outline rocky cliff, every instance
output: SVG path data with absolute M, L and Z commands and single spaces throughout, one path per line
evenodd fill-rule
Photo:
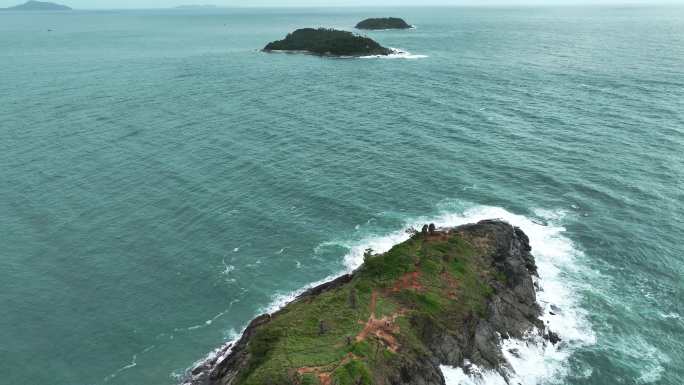
M 367 251 L 363 265 L 356 271 L 308 291 L 274 314 L 259 316 L 251 322 L 240 339 L 232 345 L 226 346 L 214 357 L 195 367 L 185 383 L 194 385 L 283 384 L 309 384 L 444 385 L 440 364 L 467 368 L 467 363 L 498 371 L 506 378 L 512 372 L 501 351 L 501 338 L 520 338 L 529 331 L 544 333 L 544 326 L 539 319 L 540 311 L 536 302 L 533 278 L 536 274 L 536 268 L 527 237 L 521 230 L 501 221 L 484 221 L 454 228 L 429 230 L 414 233 L 409 240 L 380 255 Z

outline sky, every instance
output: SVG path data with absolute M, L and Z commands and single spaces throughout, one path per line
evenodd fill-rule
M 684 0 L 376 0 L 372 1 L 366 0 L 42 0 L 55 2 L 79 9 L 117 9 L 140 8 L 168 8 L 183 5 L 213 4 L 220 6 L 237 6 L 241 7 L 250 6 L 366 6 L 370 5 L 379 6 L 448 5 L 550 5 L 589 4 L 593 5 L 610 4 L 644 4 L 665 3 L 684 4 Z M 22 3 L 27 0 L 0 0 L 0 7 L 7 7 Z

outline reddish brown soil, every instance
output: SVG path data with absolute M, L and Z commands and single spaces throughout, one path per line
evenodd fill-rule
M 420 277 L 421 273 L 417 271 L 410 273 L 408 273 L 399 278 L 390 290 L 393 292 L 397 292 L 408 289 L 420 290 L 424 290 L 424 288 L 420 282 Z
M 375 314 L 377 298 L 378 293 L 374 290 L 371 297 L 370 310 L 370 316 L 363 329 L 356 337 L 356 341 L 362 341 L 366 339 L 370 336 L 374 336 L 384 344 L 391 352 L 397 352 L 399 346 L 395 337 L 395 334 L 399 333 L 400 328 L 395 322 L 400 313 L 396 313 L 390 316 L 384 316 L 378 319 Z
M 315 374 L 318 378 L 321 385 L 332 385 L 332 380 L 331 373 L 335 371 L 339 367 L 348 363 L 353 360 L 357 359 L 359 358 L 352 353 L 348 353 L 340 362 L 329 365 L 316 367 L 303 367 L 296 370 L 300 375 L 307 374 Z

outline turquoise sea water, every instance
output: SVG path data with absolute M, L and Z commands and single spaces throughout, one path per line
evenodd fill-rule
M 448 226 L 487 217 L 501 217 L 521 226 L 529 234 L 541 268 L 541 305 L 558 305 L 560 315 L 544 317 L 565 339 L 559 350 L 528 347 L 515 365 L 521 384 L 682 384 L 684 375 L 684 8 L 571 8 L 246 9 L 207 11 L 130 11 L 54 13 L 0 13 L 0 384 L 123 385 L 174 384 L 188 367 L 237 334 L 255 314 L 276 306 L 298 289 L 357 266 L 361 249 L 371 246 L 379 251 L 402 239 L 405 227 L 430 220 Z M 301 26 L 351 27 L 363 17 L 391 15 L 403 16 L 418 29 L 369 33 L 382 44 L 410 51 L 414 59 L 333 59 L 257 52 L 261 46 Z M 459 373 L 449 374 L 451 384 L 472 382 Z M 500 380 L 485 372 L 485 384 Z

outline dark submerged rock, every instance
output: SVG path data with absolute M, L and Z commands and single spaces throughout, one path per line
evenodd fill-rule
M 297 300 L 301 300 L 310 297 L 314 297 L 320 294 L 333 289 L 340 287 L 351 281 L 353 275 L 345 274 L 333 280 L 309 289 L 297 297 Z
M 384 47 L 370 38 L 357 35 L 352 32 L 321 28 L 316 29 L 312 28 L 299 29 L 289 34 L 282 40 L 272 42 L 266 45 L 263 51 L 268 52 L 280 51 L 291 52 L 304 52 L 324 56 L 367 56 L 380 55 L 384 56 L 392 53 L 392 50 Z
M 552 344 L 555 345 L 558 343 L 562 340 L 558 334 L 554 332 L 549 330 L 545 336 L 543 337 L 547 340 Z
M 357 29 L 374 30 L 401 29 L 409 29 L 413 27 L 402 19 L 394 17 L 388 17 L 386 18 L 372 18 L 366 19 L 358 23 L 356 26 Z

